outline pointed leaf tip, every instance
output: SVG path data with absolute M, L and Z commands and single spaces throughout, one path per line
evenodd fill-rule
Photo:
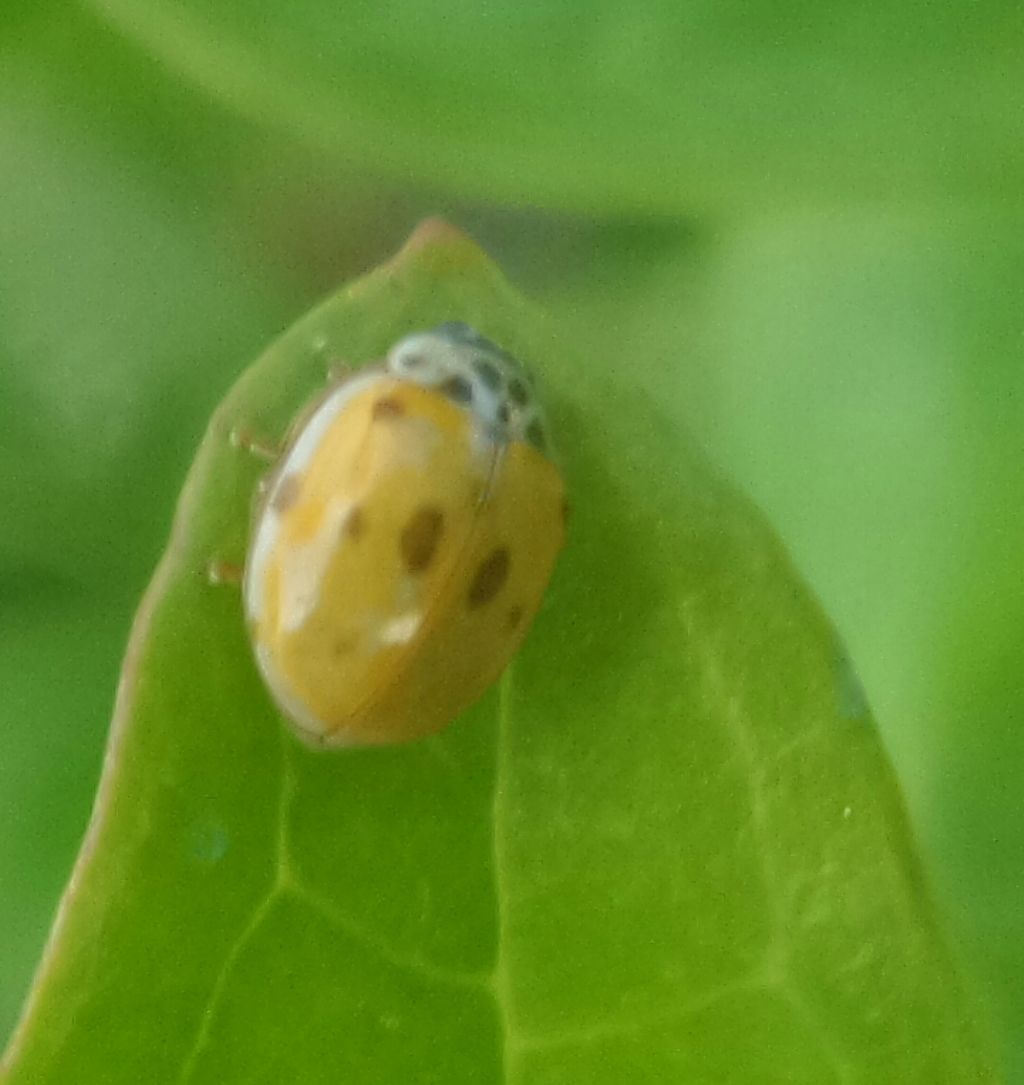
M 472 268 L 478 273 L 482 271 L 497 275 L 497 270 L 488 256 L 468 234 L 441 217 L 430 217 L 419 223 L 399 251 L 392 259 L 389 266 L 394 271 L 416 268 L 435 271 L 460 271 Z

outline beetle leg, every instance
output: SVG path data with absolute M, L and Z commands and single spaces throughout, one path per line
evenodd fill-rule
M 243 579 L 244 569 L 242 565 L 235 563 L 218 560 L 213 560 L 208 563 L 206 570 L 206 575 L 209 583 L 214 586 L 226 586 L 239 587 Z
M 354 370 L 347 362 L 336 360 L 329 365 L 327 372 L 327 382 L 332 385 L 341 383 L 348 379 L 353 374 Z
M 280 445 L 257 436 L 244 427 L 235 427 L 230 431 L 229 439 L 232 446 L 248 453 L 256 458 L 269 462 L 273 462 L 280 458 L 282 450 Z

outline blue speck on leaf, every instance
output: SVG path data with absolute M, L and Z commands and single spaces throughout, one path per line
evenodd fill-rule
M 204 865 L 213 865 L 219 862 L 227 852 L 229 845 L 229 836 L 227 831 L 221 823 L 214 821 L 208 821 L 194 827 L 190 837 L 189 851 L 192 857 Z

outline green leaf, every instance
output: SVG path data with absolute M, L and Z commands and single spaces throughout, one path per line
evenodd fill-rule
M 208 415 L 238 369 L 283 322 L 266 277 L 223 241 L 223 220 L 150 155 L 119 151 L 108 124 L 110 109 L 83 110 L 79 82 L 89 44 L 78 36 L 74 63 L 60 63 L 20 22 L 15 32 L 0 27 L 0 581 L 0 815 L 0 841 L 0 1046 L 11 1033 L 88 815 L 130 617 L 165 540 L 174 499 Z M 63 5 L 60 32 L 71 34 L 84 23 Z M 31 15 L 54 23 L 39 4 Z M 4 4 L 0 22 L 16 12 Z
M 24 1019 L 7 1056 L 5 1085 L 75 1082 L 552 1082 L 695 1081 L 930 1083 L 995 1080 L 924 891 L 897 793 L 851 664 L 764 521 L 689 446 L 668 409 L 638 389 L 623 361 L 580 352 L 509 288 L 483 254 L 450 226 L 425 224 L 395 260 L 337 294 L 273 345 L 217 410 L 181 501 L 170 546 L 136 621 L 94 819 Z M 321 383 L 328 360 L 370 360 L 405 330 L 463 318 L 533 364 L 547 385 L 573 503 L 569 543 L 534 631 L 500 686 L 438 738 L 400 747 L 319 754 L 302 748 L 282 727 L 253 669 L 237 593 L 205 582 L 208 560 L 241 558 L 257 469 L 229 446 L 232 425 L 278 434 Z
M 332 3 L 304 0 L 283 4 L 245 0 L 90 0 L 93 9 L 172 68 L 249 117 L 284 127 L 366 169 L 443 185 L 474 197 L 576 208 L 686 211 L 879 199 L 909 202 L 938 196 L 1016 202 L 1024 172 L 1024 94 L 1018 74 L 1022 32 L 1015 5 L 914 1 L 908 3 L 718 4 L 673 0 L 528 5 L 512 3 Z
M 126 626 L 134 603 L 122 593 L 84 592 L 22 573 L 0 579 L 3 636 L 0 640 L 0 686 L 3 690 L 3 726 L 0 736 L 0 820 L 7 828 L 0 836 L 0 870 L 4 871 L 0 893 L 0 1034 L 6 1040 L 14 1026 L 86 820 L 95 783 Z

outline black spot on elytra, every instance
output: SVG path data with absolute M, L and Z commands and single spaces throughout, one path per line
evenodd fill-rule
M 498 547 L 479 566 L 471 584 L 467 599 L 469 607 L 474 610 L 495 598 L 507 580 L 510 563 L 510 555 L 507 547 Z
M 376 401 L 373 406 L 372 411 L 372 416 L 374 420 L 391 419 L 403 416 L 405 413 L 405 408 L 399 399 L 393 396 L 386 396 Z
M 400 551 L 406 568 L 413 573 L 421 573 L 429 567 L 434 557 L 443 532 L 444 514 L 437 506 L 425 505 L 416 510 L 401 533 L 400 542 Z
M 355 541 L 362 537 L 365 532 L 366 526 L 366 520 L 365 515 L 361 506 L 356 505 L 349 512 L 343 524 L 342 530 L 346 538 Z

